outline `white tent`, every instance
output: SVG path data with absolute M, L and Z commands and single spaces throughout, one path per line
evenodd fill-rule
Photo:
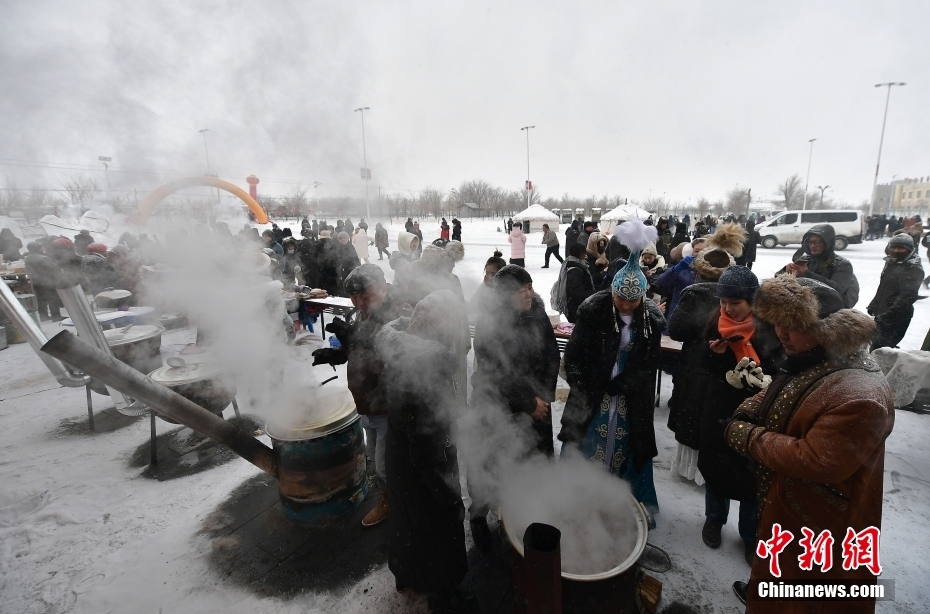
M 629 205 L 621 205 L 608 212 L 601 216 L 601 220 L 599 226 L 603 232 L 611 233 L 618 222 L 633 219 L 647 220 L 652 214 L 644 209 L 635 205 Z
M 537 204 L 533 204 L 528 208 L 513 216 L 513 220 L 523 222 L 523 230 L 527 233 L 536 231 L 540 231 L 543 223 L 549 224 L 551 230 L 558 230 L 558 225 L 560 221 L 559 216 L 551 212 L 541 205 Z

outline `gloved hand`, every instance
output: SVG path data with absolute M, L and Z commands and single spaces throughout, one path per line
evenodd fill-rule
M 745 369 L 749 368 L 749 365 L 755 366 L 755 362 L 747 357 L 742 358 L 734 368 L 725 374 L 725 378 L 728 383 L 735 388 L 742 389 L 746 387 L 746 384 L 743 377 L 743 373 Z
M 741 371 L 741 379 L 746 388 L 756 391 L 760 391 L 768 386 L 772 381 L 771 377 L 763 373 L 761 367 L 753 366 Z M 755 362 L 750 362 L 750 365 L 755 365 Z
M 694 259 L 694 256 L 687 256 L 677 263 L 672 269 L 679 272 L 689 268 Z
M 348 360 L 347 353 L 340 348 L 321 348 L 312 352 L 313 360 L 312 366 L 315 366 L 321 364 L 328 364 L 334 367 L 337 365 L 345 364 Z
M 342 319 L 337 318 L 325 326 L 325 330 L 335 335 L 343 348 L 347 350 L 350 349 L 351 344 L 354 331 L 353 326 Z

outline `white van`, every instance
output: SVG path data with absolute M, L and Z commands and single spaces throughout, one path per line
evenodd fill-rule
M 862 212 L 858 210 L 813 210 L 799 211 L 795 210 L 782 212 L 756 226 L 755 230 L 759 232 L 762 246 L 770 249 L 779 245 L 800 244 L 806 232 L 816 225 L 829 224 L 835 229 L 835 240 L 834 249 L 838 251 L 845 249 L 850 243 L 857 244 L 862 242 L 863 228 L 863 219 Z

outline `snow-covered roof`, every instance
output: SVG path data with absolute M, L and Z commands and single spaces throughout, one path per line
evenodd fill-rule
M 529 220 L 530 221 L 550 221 L 559 222 L 560 217 L 538 204 L 534 204 L 512 217 L 514 220 L 519 221 Z
M 635 205 L 621 205 L 607 212 L 601 216 L 601 220 L 611 220 L 648 219 L 651 213 L 642 208 Z

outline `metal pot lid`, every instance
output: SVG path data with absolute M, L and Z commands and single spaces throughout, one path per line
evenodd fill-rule
M 208 379 L 217 377 L 220 372 L 220 365 L 213 363 L 188 363 L 179 367 L 165 366 L 155 370 L 148 375 L 149 378 L 158 383 L 168 386 L 178 386 L 197 382 Z
M 112 300 L 117 300 L 131 297 L 132 293 L 126 290 L 115 289 L 113 290 L 109 290 L 98 293 L 95 298 L 98 299 L 102 298 Z
M 160 325 L 131 325 L 128 327 L 111 329 L 104 332 L 108 345 L 112 347 L 126 344 L 152 338 L 159 336 L 164 332 L 165 328 Z
M 354 400 L 348 388 L 337 388 L 328 394 L 325 388 L 319 388 L 321 393 L 309 402 L 305 414 L 275 417 L 268 420 L 264 431 L 273 439 L 280 441 L 298 441 L 319 438 L 344 428 L 359 419 Z

